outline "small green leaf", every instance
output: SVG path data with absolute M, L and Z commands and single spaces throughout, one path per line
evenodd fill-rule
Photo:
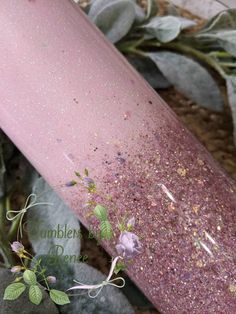
M 32 303 L 38 305 L 41 303 L 42 299 L 42 292 L 38 286 L 39 285 L 31 285 L 29 289 L 29 298 Z
M 25 270 L 24 275 L 23 273 L 23 278 L 26 283 L 30 285 L 35 285 L 37 283 L 37 279 L 35 273 L 33 271 L 29 270 Z
M 89 176 L 89 172 L 87 168 L 84 169 L 84 174 L 88 177 Z
M 101 221 L 103 221 L 107 220 L 107 209 L 101 205 L 97 205 L 94 210 L 94 213 L 97 218 Z
M 70 301 L 67 294 L 65 292 L 53 289 L 51 290 L 50 290 L 49 294 L 52 301 L 58 305 L 62 305 L 70 303 Z
M 22 280 L 23 278 L 21 275 L 20 277 L 16 277 L 14 281 L 14 282 L 18 282 Z
M 113 234 L 112 227 L 109 221 L 107 220 L 103 221 L 101 221 L 100 227 L 101 235 L 101 239 L 111 240 L 110 239 L 112 238 Z
M 122 262 L 118 262 L 115 267 L 114 272 L 116 275 L 121 271 L 124 271 L 126 267 L 126 265 Z
M 6 287 L 4 294 L 4 300 L 14 300 L 16 299 L 23 293 L 26 288 L 25 284 L 21 283 L 13 283 Z
M 80 178 L 81 178 L 81 174 L 79 172 L 75 171 L 75 175 Z

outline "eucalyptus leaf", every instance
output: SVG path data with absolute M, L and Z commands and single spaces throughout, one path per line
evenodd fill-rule
M 230 9 L 221 12 L 208 21 L 204 27 L 195 35 L 195 38 L 212 47 L 214 46 L 219 49 L 223 49 L 231 54 L 231 55 L 236 56 L 236 9 Z
M 216 32 L 210 33 L 198 34 L 197 33 L 196 38 L 210 42 L 210 41 L 217 42 L 218 46 L 231 54 L 231 55 L 236 56 L 236 29 L 234 30 L 224 30 Z
M 135 16 L 135 23 L 138 24 L 142 23 L 145 19 L 145 13 L 143 9 L 144 8 L 142 8 L 138 5 L 135 3 L 134 2 Z
M 202 106 L 216 111 L 219 111 L 223 109 L 224 102 L 219 88 L 213 78 L 205 68 L 195 61 L 189 58 L 179 54 L 171 52 L 165 51 L 153 53 L 146 53 L 156 64 L 163 74 L 168 80 L 171 83 L 181 92 L 187 97 Z
M 236 29 L 234 30 L 232 30 L 219 32 L 216 34 L 219 44 L 224 50 L 228 52 L 232 55 L 236 57 Z
M 152 18 L 148 23 L 142 26 L 142 27 L 146 29 L 147 33 L 152 35 L 157 38 L 160 42 L 165 43 L 169 42 L 177 38 L 181 31 L 182 30 L 191 27 L 195 25 L 195 22 L 182 17 L 170 16 L 159 16 Z
M 236 9 L 230 9 L 222 11 L 208 21 L 201 30 L 200 32 L 202 33 L 213 32 L 221 30 L 231 30 L 236 28 Z
M 149 58 L 128 57 L 128 60 L 143 77 L 154 89 L 164 89 L 170 87 L 171 85 L 161 72 L 157 67 L 153 61 Z
M 234 142 L 236 146 L 236 75 L 230 75 L 232 76 L 227 76 L 226 81 L 228 98 L 230 107 L 231 109 L 233 121 L 234 127 Z
M 70 256 L 72 255 L 80 255 L 80 239 L 81 235 L 79 222 L 72 212 L 44 180 L 43 178 L 38 178 L 35 183 L 33 191 L 38 197 L 37 202 L 49 203 L 45 205 L 38 205 L 33 207 L 28 210 L 27 219 L 27 226 L 29 238 L 34 250 L 38 254 L 50 254 L 56 252 L 56 253 Z
M 135 20 L 136 15 L 135 10 L 135 4 L 130 0 L 97 0 L 92 2 L 88 15 L 89 17 L 96 25 L 106 36 L 112 43 L 115 43 L 124 37 L 129 31 Z
M 181 30 L 185 30 L 186 29 L 191 28 L 197 25 L 198 24 L 194 21 L 180 16 L 175 16 L 175 18 L 176 18 L 180 21 L 181 25 Z
M 148 19 L 153 16 L 155 16 L 158 12 L 158 8 L 157 1 L 155 0 L 147 0 L 147 10 L 146 19 Z
M 137 25 L 141 23 L 145 20 L 145 16 L 146 16 L 143 8 L 139 5 L 138 5 L 136 0 L 129 0 L 133 3 L 135 11 L 135 24 Z M 111 1 L 115 1 L 117 0 L 113 0 Z

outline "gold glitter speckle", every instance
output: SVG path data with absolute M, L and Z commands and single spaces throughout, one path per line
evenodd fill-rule
M 198 214 L 200 207 L 200 205 L 193 205 L 192 209 L 195 214 Z
M 174 203 L 170 203 L 169 205 L 168 203 L 168 210 L 171 211 L 175 211 L 176 209 L 174 205 L 172 204 Z
M 187 170 L 184 168 L 178 168 L 177 171 L 178 174 L 183 177 L 186 176 Z
M 229 291 L 232 293 L 236 293 L 236 285 L 231 284 L 229 287 Z
M 203 267 L 203 262 L 200 260 L 196 262 L 196 266 L 199 267 Z
M 201 166 L 205 165 L 204 164 L 203 160 L 199 159 L 197 159 L 198 164 Z

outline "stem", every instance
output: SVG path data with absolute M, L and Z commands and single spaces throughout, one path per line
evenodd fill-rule
M 21 216 L 18 216 L 17 218 L 13 220 L 9 231 L 8 234 L 8 238 L 9 242 L 11 242 L 15 239 L 16 239 L 19 228 L 19 225 L 21 220 Z
M 3 258 L 5 267 L 8 268 L 12 265 L 14 264 L 13 258 L 11 253 L 10 253 L 9 249 L 7 249 L 5 242 L 4 245 L 0 239 L 0 244 L 1 246 L 0 251 Z
M 1 263 L 0 261 L 0 267 L 4 268 L 8 268 L 8 265 L 4 264 L 6 263 Z
M 10 229 L 8 233 L 8 238 L 9 242 L 12 242 L 15 237 L 13 236 L 15 236 L 15 232 L 13 232 L 15 229 L 16 220 L 18 220 L 17 218 L 15 221 L 14 219 L 11 223 Z M 11 210 L 10 205 L 10 201 L 9 196 L 6 201 L 6 213 Z
M 208 52 L 208 56 L 212 57 L 210 56 L 221 58 L 227 58 L 232 57 L 228 52 L 222 51 L 213 51 L 209 53 Z
M 177 43 L 166 43 L 161 45 L 162 48 L 172 49 L 183 53 L 188 54 L 194 57 L 210 66 L 217 72 L 221 75 L 220 76 L 226 79 L 226 75 L 227 76 L 225 72 L 217 62 L 218 61 L 216 61 L 208 55 L 201 52 L 200 51 L 180 43 L 176 42 Z M 160 47 L 158 42 L 158 44 L 157 46 L 155 42 L 146 42 L 145 45 L 153 47 Z
M 123 49 L 125 50 L 131 48 L 135 48 L 139 46 L 143 43 L 145 42 L 145 38 L 143 37 L 142 37 L 137 40 L 132 40 L 124 41 L 120 43 L 119 42 L 116 46 L 118 50 L 123 51 Z
M 4 237 L 6 233 L 5 226 L 6 228 L 6 218 L 5 213 L 6 215 L 5 206 L 5 200 L 3 197 L 0 202 L 0 237 L 3 238 L 4 238 Z
M 146 57 L 146 53 L 139 49 L 137 49 L 133 47 L 130 47 L 129 45 L 129 47 L 121 49 L 120 51 L 123 53 L 129 53 L 138 55 L 142 57 Z
M 43 277 L 43 281 L 44 281 L 48 291 L 50 291 L 50 287 L 49 286 L 46 278 L 44 274 L 43 269 L 38 261 L 34 256 L 27 252 L 27 253 L 32 259 L 30 260 L 35 261 L 36 265 L 37 268 L 37 265 L 40 269 L 40 270 L 39 274 Z
M 224 62 L 219 62 L 219 64 L 223 67 L 236 68 L 236 63 Z
M 3 198 L 0 203 L 0 248 L 1 254 L 4 260 L 5 265 L 8 267 L 14 263 L 14 260 L 11 253 L 9 249 L 9 244 L 8 240 L 6 236 L 6 218 L 5 213 L 6 215 L 6 211 L 5 209 L 9 200 L 7 196 L 6 198 Z

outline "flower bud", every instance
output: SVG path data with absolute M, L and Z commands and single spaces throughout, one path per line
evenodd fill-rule
M 51 284 L 55 284 L 56 282 L 57 281 L 55 276 L 49 276 L 46 278 L 48 283 Z
M 19 256 L 19 254 L 23 254 L 24 250 L 24 248 L 23 244 L 17 241 L 13 242 L 11 245 L 12 251 L 18 254 Z
M 17 273 L 22 272 L 20 271 L 24 268 L 22 266 L 18 265 L 17 266 L 13 266 L 11 269 L 12 274 L 13 273 Z
M 129 230 L 133 228 L 135 224 L 135 218 L 133 217 L 129 219 L 127 223 L 127 226 Z

